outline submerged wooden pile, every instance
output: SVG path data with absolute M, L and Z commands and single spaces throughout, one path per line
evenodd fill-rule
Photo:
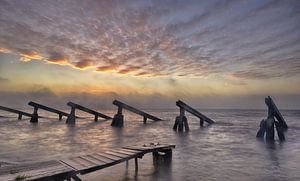
M 279 111 L 277 107 L 274 102 L 270 96 L 269 95 L 266 99 L 265 97 L 265 104 L 267 105 L 268 109 L 268 115 L 267 119 L 263 119 L 260 124 L 260 128 L 257 133 L 256 137 L 261 138 L 266 138 L 266 140 L 270 141 L 274 141 L 274 126 L 275 126 L 277 133 L 278 136 L 280 141 L 284 141 L 285 139 L 284 133 L 288 128 L 288 127 L 282 115 Z M 274 119 L 276 118 L 277 120 Z
M 38 111 L 40 109 L 57 114 L 58 114 L 59 118 L 60 121 L 64 115 L 67 117 L 66 122 L 68 124 L 75 124 L 76 118 L 77 118 L 75 114 L 76 109 L 80 110 L 87 113 L 91 114 L 95 116 L 94 120 L 97 121 L 99 117 L 103 118 L 104 120 L 108 120 L 112 119 L 112 123 L 111 126 L 119 127 L 123 127 L 124 117 L 121 110 L 125 109 L 139 115 L 143 116 L 143 121 L 145 125 L 147 121 L 147 119 L 150 119 L 156 121 L 161 121 L 162 119 L 147 113 L 122 102 L 114 99 L 113 104 L 118 107 L 118 111 L 114 118 L 94 110 L 78 104 L 72 102 L 68 102 L 67 105 L 72 108 L 71 109 L 70 114 L 67 113 L 54 108 L 30 101 L 28 105 L 32 106 L 34 109 L 32 114 L 21 111 L 14 109 L 2 106 L 0 106 L 0 110 L 2 110 L 17 114 L 18 114 L 18 119 L 22 119 L 22 116 L 25 116 L 30 117 L 30 122 L 33 123 L 37 123 L 39 118 Z
M 149 153 L 153 153 L 154 157 L 160 155 L 157 153 L 161 152 L 164 153 L 164 158 L 169 159 L 172 157 L 172 150 L 176 146 L 170 144 L 151 143 L 138 146 L 131 146 L 113 149 L 103 152 L 92 153 L 85 155 L 73 157 L 68 158 L 60 160 L 54 160 L 43 162 L 33 163 L 29 163 L 11 166 L 4 167 L 0 167 L 0 176 L 1 180 L 5 181 L 26 180 L 31 180 L 29 181 L 37 180 L 41 181 L 58 180 L 71 180 L 71 178 L 76 181 L 80 181 L 79 175 L 83 175 L 115 165 L 126 161 L 127 166 L 129 160 L 134 159 L 135 161 L 135 166 L 136 172 L 138 169 L 138 158 L 142 158 L 145 154 Z
M 118 107 L 118 111 L 115 115 L 114 117 L 111 125 L 117 127 L 123 127 L 124 117 L 122 113 L 122 110 L 125 109 L 139 115 L 143 116 L 143 121 L 145 125 L 148 118 L 149 119 L 156 121 L 161 121 L 161 119 L 154 116 L 138 109 L 128 105 L 124 103 L 117 100 L 114 100 L 113 103 L 115 105 Z
M 173 127 L 174 130 L 177 130 L 178 127 L 178 131 L 181 132 L 185 129 L 185 131 L 189 131 L 189 127 L 187 119 L 185 115 L 185 111 L 186 111 L 199 118 L 200 120 L 200 126 L 202 127 L 204 123 L 204 121 L 208 123 L 209 124 L 211 124 L 216 123 L 213 120 L 202 114 L 198 111 L 185 103 L 183 101 L 179 100 L 176 103 L 176 104 L 180 109 L 180 115 L 176 117 L 174 126 Z

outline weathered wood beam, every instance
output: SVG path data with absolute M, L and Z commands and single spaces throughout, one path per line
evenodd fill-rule
M 95 115 L 95 121 L 97 121 L 98 117 L 101 117 L 105 119 L 112 119 L 111 117 L 101 113 L 88 108 L 78 104 L 72 102 L 68 102 L 67 105 L 71 107 L 73 107 L 82 111 Z
M 71 107 L 71 112 L 68 117 L 66 121 L 66 123 L 70 124 L 74 124 L 75 122 L 76 117 L 75 114 L 75 109 L 79 109 L 80 110 L 94 115 L 95 117 L 94 121 L 98 121 L 98 117 L 101 117 L 105 119 L 112 119 L 112 118 L 99 112 L 93 110 L 80 105 L 72 102 L 68 102 L 67 105 Z
M 200 121 L 201 119 L 200 124 L 201 122 L 202 121 L 205 121 L 210 124 L 216 123 L 213 120 L 202 114 L 198 111 L 188 105 L 182 101 L 180 100 L 179 99 L 176 103 L 177 106 L 184 109 L 186 111 L 190 113 L 199 118 L 200 118 Z
M 37 108 L 40 109 L 46 110 L 46 111 L 58 114 L 59 116 L 59 120 L 63 119 L 62 118 L 62 116 L 67 116 L 65 117 L 69 116 L 69 114 L 65 112 L 61 111 L 58 110 L 44 105 L 42 105 L 31 101 L 27 104 L 29 105 Z
M 285 129 L 289 128 L 288 127 L 282 115 L 278 109 L 272 98 L 269 96 L 268 96 L 265 101 L 265 102 L 269 109 L 269 114 L 273 114 L 275 116 L 279 123 L 279 126 Z M 270 111 L 271 109 L 271 113 Z
M 124 103 L 117 100 L 114 100 L 113 103 L 114 105 L 118 106 L 119 110 L 121 108 L 123 108 L 136 114 L 140 115 L 144 117 L 144 122 L 146 122 L 146 119 L 150 119 L 156 121 L 160 121 L 163 119 L 158 118 L 143 111 L 139 110 L 138 109 L 128 105 Z
M 2 106 L 0 106 L 0 110 L 1 110 L 13 113 L 18 114 L 18 119 L 21 120 L 23 115 L 28 117 L 32 117 L 33 115 L 32 114 L 21 111 L 14 109 Z

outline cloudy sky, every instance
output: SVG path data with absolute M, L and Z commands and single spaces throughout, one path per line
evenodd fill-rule
M 300 0 L 209 0 L 205 1 L 173 0 L 112 0 L 108 1 L 84 0 L 0 0 L 0 98 L 4 105 L 24 105 L 31 99 L 41 102 L 64 105 L 66 100 L 71 100 L 105 107 L 111 105 L 112 99 L 118 98 L 143 107 L 170 107 L 179 98 L 201 108 L 265 108 L 263 97 L 272 95 L 282 108 L 300 108 Z

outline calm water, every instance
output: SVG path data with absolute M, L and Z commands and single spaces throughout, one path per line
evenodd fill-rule
M 110 121 L 104 121 L 94 122 L 92 117 L 78 111 L 77 114 L 87 118 L 78 120 L 75 126 L 69 126 L 58 120 L 55 114 L 40 111 L 40 115 L 47 116 L 36 125 L 29 123 L 29 119 L 17 120 L 17 116 L 1 111 L 0 115 L 5 116 L 0 118 L 0 161 L 22 162 L 64 158 L 68 156 L 80 155 L 91 152 L 104 150 L 114 147 L 118 147 L 141 143 L 160 142 L 177 144 L 173 154 L 172 162 L 158 165 L 153 163 L 151 154 L 145 156 L 139 163 L 139 170 L 135 173 L 133 160 L 129 164 L 128 170 L 124 163 L 81 177 L 85 180 L 176 180 L 229 180 L 246 181 L 261 180 L 265 181 L 284 180 L 300 180 L 300 111 L 281 111 L 290 128 L 286 134 L 286 142 L 282 143 L 269 144 L 256 140 L 255 136 L 260 122 L 267 115 L 266 111 L 252 110 L 207 110 L 202 112 L 218 123 L 208 127 L 200 128 L 198 119 L 188 114 L 187 115 L 191 131 L 187 133 L 180 134 L 172 130 L 174 119 L 178 114 L 178 110 L 167 110 L 163 111 L 149 111 L 155 115 L 169 121 L 159 122 L 150 122 L 144 125 L 141 117 L 125 111 L 125 120 L 123 128 L 114 128 L 110 126 Z M 112 116 L 116 110 L 107 111 L 101 111 Z

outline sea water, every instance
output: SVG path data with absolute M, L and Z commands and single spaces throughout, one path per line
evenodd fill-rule
M 40 118 L 38 124 L 32 124 L 26 116 L 21 120 L 17 120 L 17 115 L 0 111 L 0 126 L 0 161 L 11 162 L 20 162 L 42 161 L 52 159 L 59 159 L 107 150 L 111 148 L 154 142 L 175 144 L 176 148 L 173 151 L 172 161 L 158 164 L 153 163 L 151 154 L 145 155 L 139 162 L 139 170 L 135 172 L 134 161 L 130 161 L 128 167 L 123 163 L 79 177 L 85 180 L 95 181 L 100 180 L 176 180 L 203 180 L 207 181 L 220 180 L 253 181 L 253 180 L 270 181 L 282 180 L 287 181 L 300 180 L 300 111 L 294 110 L 281 111 L 289 127 L 288 131 L 285 133 L 286 141 L 281 143 L 277 139 L 273 145 L 256 139 L 256 135 L 260 121 L 267 116 L 267 110 L 203 110 L 202 112 L 217 123 L 210 126 L 199 127 L 199 119 L 187 113 L 190 131 L 186 133 L 179 133 L 172 130 L 175 118 L 179 114 L 179 110 L 146 110 L 152 114 L 167 121 L 154 122 L 148 119 L 147 124 L 143 124 L 143 118 L 124 110 L 124 128 L 115 128 L 110 126 L 111 121 L 100 120 L 96 123 L 92 116 L 79 111 L 75 113 L 84 118 L 76 120 L 76 124 L 72 126 L 65 124 L 65 118 L 60 122 L 57 115 L 39 110 L 39 114 L 46 118 Z M 113 117 L 117 110 L 97 110 Z

